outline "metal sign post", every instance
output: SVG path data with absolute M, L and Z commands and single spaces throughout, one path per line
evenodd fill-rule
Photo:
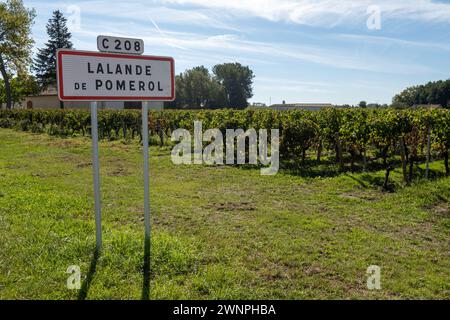
M 98 139 L 98 131 L 97 102 L 91 102 L 91 133 L 92 137 L 93 159 L 94 197 L 95 201 L 95 214 L 96 230 L 96 248 L 97 252 L 101 250 L 102 246 L 102 237 L 101 214 L 101 202 L 100 183 L 99 162 Z
M 148 125 L 148 102 L 144 101 L 142 104 L 142 124 L 143 146 L 144 170 L 144 213 L 145 235 L 145 239 L 146 243 L 151 241 L 150 240 L 150 192 L 149 185 L 150 181 L 149 170 L 149 148 Z

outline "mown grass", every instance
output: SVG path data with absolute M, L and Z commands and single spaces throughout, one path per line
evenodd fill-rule
M 169 148 L 151 148 L 151 193 L 152 233 L 150 287 L 150 299 L 399 299 L 450 299 L 449 206 L 450 178 L 437 178 L 430 181 L 420 180 L 407 187 L 400 187 L 401 173 L 396 169 L 391 176 L 398 186 L 393 193 L 382 192 L 377 182 L 384 177 L 384 171 L 339 174 L 327 177 L 300 175 L 285 172 L 273 177 L 260 176 L 259 171 L 232 167 L 178 166 L 171 164 Z M 98 259 L 94 258 L 95 231 L 93 207 L 91 145 L 89 139 L 79 138 L 64 139 L 0 129 L 0 299 L 139 299 L 146 296 L 144 269 L 142 155 L 139 145 L 119 142 L 101 142 L 101 181 L 102 187 L 104 247 Z M 80 265 L 84 283 L 82 290 L 70 290 L 66 288 L 67 268 L 71 265 Z M 381 266 L 382 291 L 369 291 L 366 286 L 366 268 L 371 265 Z M 433 162 L 432 171 L 443 172 L 442 162 Z

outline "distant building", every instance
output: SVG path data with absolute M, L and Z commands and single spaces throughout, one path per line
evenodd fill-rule
M 249 107 L 259 108 L 263 108 L 268 106 L 264 103 L 254 102 L 256 103 L 252 103 Z
M 270 109 L 282 111 L 293 110 L 302 110 L 317 111 L 326 108 L 334 107 L 334 105 L 327 103 L 300 103 L 286 104 L 284 100 L 282 104 L 274 104 L 269 107 Z
M 19 108 L 26 109 L 60 109 L 60 100 L 59 100 L 56 87 L 49 87 L 48 89 L 42 92 L 38 95 L 30 96 L 26 97 L 22 103 L 18 104 Z M 141 102 L 108 101 L 107 101 L 103 101 L 98 103 L 98 107 L 101 109 L 110 109 L 114 110 L 127 109 L 139 109 L 143 106 Z M 81 101 L 64 101 L 64 109 L 85 109 L 90 107 L 89 102 Z M 150 102 L 149 104 L 152 109 L 162 109 L 163 105 L 163 102 Z

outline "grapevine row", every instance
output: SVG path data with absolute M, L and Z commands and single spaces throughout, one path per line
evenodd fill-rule
M 450 110 L 440 109 L 397 110 L 393 109 L 336 109 L 330 108 L 315 112 L 299 110 L 283 112 L 268 110 L 231 110 L 181 111 L 151 111 L 149 118 L 149 133 L 158 137 L 160 144 L 164 144 L 164 140 L 170 137 L 172 131 L 181 128 L 193 131 L 195 120 L 202 121 L 203 130 L 218 128 L 225 133 L 225 129 L 280 129 L 280 148 L 281 160 L 287 162 L 298 162 L 305 165 L 307 158 L 311 158 L 313 152 L 315 161 L 321 162 L 325 153 L 332 154 L 332 158 L 343 168 L 347 165 L 353 170 L 358 162 L 365 168 L 370 161 L 381 160 L 389 175 L 392 165 L 389 160 L 396 156 L 400 158 L 405 182 L 411 181 L 414 164 L 427 156 L 428 150 L 436 157 L 444 159 L 447 176 L 449 174 L 448 155 L 450 148 Z M 24 131 L 45 132 L 55 135 L 88 135 L 90 131 L 90 112 L 81 110 L 0 110 L 0 127 L 14 127 Z M 99 136 L 103 139 L 127 139 L 142 138 L 141 127 L 141 113 L 137 110 L 124 110 L 120 111 L 99 111 Z M 427 144 L 429 135 L 431 139 L 431 149 Z

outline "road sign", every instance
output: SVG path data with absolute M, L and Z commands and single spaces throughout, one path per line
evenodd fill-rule
M 102 223 L 99 163 L 97 101 L 117 100 L 122 101 L 142 101 L 142 134 L 144 165 L 144 213 L 145 235 L 145 256 L 148 249 L 148 269 L 150 265 L 150 238 L 151 234 L 150 205 L 149 147 L 148 124 L 148 117 L 149 101 L 173 101 L 175 97 L 175 74 L 174 59 L 170 57 L 142 56 L 144 45 L 143 40 L 114 37 L 100 36 L 97 39 L 98 50 L 107 52 L 93 52 L 62 49 L 57 52 L 57 72 L 58 94 L 60 100 L 67 101 L 75 100 L 80 101 L 91 101 L 91 128 L 93 156 L 93 169 L 96 233 L 96 252 L 100 252 L 102 248 Z
M 79 51 L 62 49 L 57 52 L 58 88 L 59 99 L 63 101 L 108 101 L 112 100 L 121 101 L 173 101 L 175 97 L 175 88 L 174 59 L 169 57 L 145 56 Z
M 103 52 L 116 53 L 135 54 L 140 55 L 144 53 L 144 42 L 140 39 L 126 38 L 110 36 L 97 36 L 97 47 L 99 51 Z

